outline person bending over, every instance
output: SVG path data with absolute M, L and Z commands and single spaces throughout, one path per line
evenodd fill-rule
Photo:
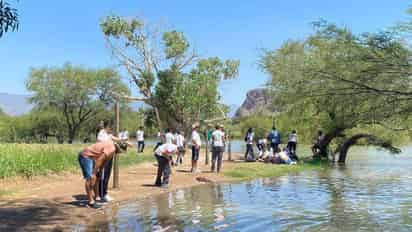
M 99 194 L 97 197 L 101 199 L 102 201 L 109 202 L 113 199 L 109 196 L 108 191 L 108 187 L 111 174 L 113 159 L 109 159 L 106 163 L 104 167 L 102 168 L 98 174 L 99 180 L 98 187 L 99 185 Z M 102 129 L 99 132 L 97 136 L 97 142 L 120 142 L 121 140 L 119 137 L 113 136 L 112 132 L 112 128 L 109 122 L 108 121 L 104 121 L 103 125 L 104 125 Z
M 157 175 L 155 183 L 156 186 L 167 188 L 169 183 L 169 178 L 171 171 L 171 169 L 170 164 L 172 159 L 172 155 L 177 153 L 178 151 L 178 147 L 174 144 L 167 143 L 162 145 L 161 145 L 156 149 L 155 154 L 154 154 L 158 162 L 158 166 Z
M 96 198 L 99 194 L 98 183 L 99 179 L 97 175 L 106 164 L 107 162 L 113 158 L 114 154 L 127 150 L 128 143 L 115 143 L 108 141 L 106 142 L 98 142 L 86 148 L 79 153 L 78 158 L 79 163 L 82 171 L 83 176 L 85 180 L 85 189 L 88 201 L 87 205 L 93 208 L 97 208 L 101 207 L 96 203 Z

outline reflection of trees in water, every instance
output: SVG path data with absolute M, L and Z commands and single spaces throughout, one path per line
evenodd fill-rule
M 322 172 L 318 172 L 318 176 L 319 184 L 325 186 L 329 195 L 329 200 L 328 207 L 329 211 L 327 221 L 319 226 L 323 228 L 326 226 L 330 229 L 349 231 L 357 230 L 360 228 L 364 228 L 381 230 L 383 228 L 381 218 L 386 215 L 380 215 L 373 209 L 376 207 L 374 199 L 376 197 L 377 189 L 376 183 L 365 183 L 359 184 L 358 181 L 353 184 L 350 174 L 351 170 L 341 167 L 338 169 L 329 169 Z M 388 205 L 384 207 L 395 207 Z M 361 193 L 365 188 L 366 188 L 365 192 Z M 364 199 L 359 199 L 361 197 Z
M 207 185 L 182 190 L 178 190 L 167 194 L 163 194 L 145 201 L 142 201 L 137 208 L 139 212 L 137 214 L 139 218 L 140 224 L 144 225 L 145 231 L 160 230 L 173 230 L 182 231 L 188 227 L 199 227 L 205 229 L 213 229 L 213 225 L 220 222 L 227 217 L 227 213 L 224 207 L 224 196 L 221 185 Z

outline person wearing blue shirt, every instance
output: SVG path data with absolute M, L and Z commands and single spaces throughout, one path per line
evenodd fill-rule
M 279 151 L 279 146 L 281 143 L 281 136 L 280 134 L 275 127 L 273 127 L 271 132 L 268 134 L 267 139 L 270 143 L 271 147 L 274 153 Z

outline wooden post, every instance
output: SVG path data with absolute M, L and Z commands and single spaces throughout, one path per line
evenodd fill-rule
M 232 161 L 231 146 L 231 142 L 230 135 L 231 137 L 230 130 L 228 130 L 228 133 L 226 139 L 227 137 L 227 141 L 228 149 L 227 147 L 228 156 L 228 160 L 231 161 Z
M 118 189 L 119 187 L 119 159 L 118 154 L 115 154 L 114 158 L 114 162 L 113 164 L 114 168 L 113 175 L 113 187 L 114 189 Z M 117 137 L 119 135 L 120 125 L 120 104 L 118 100 L 117 100 L 115 104 L 115 133 Z
M 205 145 L 206 143 L 205 148 L 205 165 L 208 165 L 209 163 L 209 147 L 208 134 L 208 130 L 206 130 L 205 135 L 206 141 Z

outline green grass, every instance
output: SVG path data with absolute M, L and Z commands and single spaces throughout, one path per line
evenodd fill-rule
M 17 193 L 18 191 L 14 189 L 0 189 L 0 198 L 3 197 L 7 196 L 11 196 Z
M 0 178 L 5 178 L 17 176 L 23 176 L 29 178 L 39 175 L 45 175 L 67 171 L 79 170 L 79 166 L 77 158 L 78 152 L 88 145 L 80 144 L 73 145 L 65 144 L 62 145 L 58 144 L 0 144 Z M 154 160 L 150 146 L 145 153 L 136 155 L 136 149 L 130 149 L 128 153 L 120 155 L 120 166 L 127 166 L 137 164 Z
M 280 165 L 268 164 L 259 162 L 253 163 L 245 163 L 247 162 L 236 164 L 235 167 L 225 171 L 223 173 L 225 176 L 241 180 L 246 180 L 255 178 L 276 177 L 292 173 L 295 173 L 303 171 L 324 168 L 328 168 L 329 166 L 327 161 L 312 161 L 308 159 L 305 159 L 297 165 Z

